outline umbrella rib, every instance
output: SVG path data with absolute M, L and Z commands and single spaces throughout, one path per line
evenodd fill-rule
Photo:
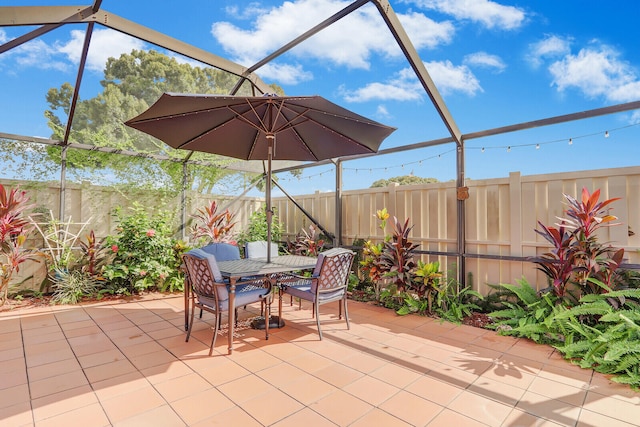
M 195 141 L 200 138 L 218 129 L 219 128 L 224 126 L 233 120 L 233 118 L 230 118 L 230 119 L 223 122 L 219 124 L 215 127 L 209 129 L 191 138 L 176 146 L 177 149 L 184 149 L 184 147 Z

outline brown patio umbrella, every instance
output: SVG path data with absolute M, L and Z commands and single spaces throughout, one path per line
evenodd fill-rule
M 267 240 L 271 242 L 271 160 L 283 160 L 315 161 L 338 157 L 376 152 L 384 139 L 396 129 L 373 121 L 341 107 L 319 96 L 283 96 L 269 95 L 254 97 L 165 93 L 147 110 L 124 124 L 158 138 L 174 148 L 204 152 L 248 160 L 267 160 L 266 194 L 267 228 Z M 267 245 L 269 261 L 271 245 Z

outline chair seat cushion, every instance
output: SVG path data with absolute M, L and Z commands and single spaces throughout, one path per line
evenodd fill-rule
M 263 287 L 248 284 L 244 285 L 239 285 L 236 287 L 235 302 L 235 307 L 246 305 L 255 302 L 268 293 L 268 289 Z M 215 308 L 215 304 L 213 298 L 199 296 L 198 302 L 209 307 Z M 229 307 L 229 299 L 228 298 L 219 301 L 219 310 L 226 311 Z
M 285 293 L 308 301 L 315 302 L 315 293 L 311 292 L 311 284 L 307 285 L 287 286 L 285 290 Z M 331 292 L 321 293 L 318 296 L 318 302 L 322 303 L 337 300 L 342 298 L 346 289 L 342 288 Z
M 240 252 L 238 247 L 234 245 L 227 243 L 213 243 L 200 248 L 200 249 L 206 253 L 214 255 L 217 261 L 225 261 L 236 260 L 240 259 Z

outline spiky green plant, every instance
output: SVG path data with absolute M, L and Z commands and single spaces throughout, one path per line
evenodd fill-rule
M 53 287 L 54 291 L 52 295 L 52 302 L 60 304 L 75 304 L 82 300 L 82 298 L 92 296 L 96 294 L 98 290 L 98 284 L 94 278 L 81 270 L 66 270 L 58 269 L 54 271 L 53 280 Z

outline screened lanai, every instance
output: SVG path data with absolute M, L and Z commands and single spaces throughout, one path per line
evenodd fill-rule
M 439 0 L 367 1 L 308 0 L 253 2 L 187 0 L 170 2 L 103 0 L 78 6 L 67 0 L 9 0 L 0 10 L 0 184 L 27 189 L 35 209 L 66 221 L 95 227 L 101 236 L 113 230 L 112 209 L 139 203 L 152 212 L 171 206 L 181 219 L 177 234 L 185 235 L 187 219 L 206 201 L 217 200 L 237 213 L 240 223 L 263 207 L 265 164 L 174 149 L 124 125 L 167 91 L 243 95 L 318 95 L 397 129 L 375 154 L 313 162 L 275 162 L 274 204 L 287 237 L 315 222 L 335 246 L 356 247 L 357 240 L 386 238 L 376 214 L 384 209 L 413 226 L 410 235 L 423 261 L 440 261 L 442 271 L 452 271 L 459 281 L 486 295 L 492 283 L 516 284 L 524 276 L 539 290 L 548 283 L 531 258 L 548 251 L 549 243 L 534 230 L 541 224 L 554 224 L 566 208 L 563 196 L 601 189 L 604 198 L 620 198 L 611 206 L 621 225 L 604 230 L 601 239 L 625 250 L 625 267 L 640 267 L 640 49 L 639 9 L 634 0 L 611 3 L 575 1 L 545 2 Z M 182 293 L 151 293 L 65 305 L 5 306 L 0 312 L 0 425 L 104 425 L 379 426 L 635 426 L 640 418 L 639 393 L 607 375 L 570 364 L 564 351 L 523 337 L 502 335 L 492 330 L 444 321 L 436 316 L 404 315 L 372 302 L 349 301 L 350 327 L 336 306 L 313 310 L 311 304 L 283 304 L 287 325 L 266 334 L 248 327 L 264 307 L 256 302 L 240 309 L 234 353 L 220 337 L 210 356 L 209 347 L 218 316 L 196 318 L 190 340 L 185 342 L 185 299 Z M 320 341 L 312 313 L 323 322 L 324 339 Z M 403 176 L 405 186 L 389 181 Z M 433 178 L 429 183 L 408 178 Z
M 6 168 L 6 178 L 18 178 L 21 172 L 59 181 L 59 217 L 64 218 L 67 183 L 96 180 L 96 176 L 83 176 L 72 154 L 84 151 L 137 160 L 134 175 L 151 175 L 158 186 L 171 186 L 185 192 L 187 186 L 238 195 L 251 190 L 252 178 L 264 172 L 264 164 L 208 157 L 174 149 L 124 128 L 122 123 L 149 105 L 159 94 L 150 89 L 143 100 L 135 100 L 116 92 L 99 92 L 99 82 L 117 83 L 126 71 L 126 63 L 111 62 L 112 68 L 103 74 L 105 63 L 95 60 L 99 51 L 117 52 L 120 45 L 146 52 L 157 51 L 181 63 L 223 73 L 214 77 L 208 72 L 197 74 L 198 82 L 189 84 L 164 77 L 172 89 L 208 87 L 206 82 L 216 79 L 215 91 L 237 95 L 258 95 L 275 91 L 297 95 L 301 85 L 294 85 L 286 78 L 299 60 L 333 41 L 351 25 L 367 23 L 381 39 L 368 32 L 349 34 L 348 43 L 379 46 L 369 52 L 391 60 L 357 67 L 358 56 L 342 69 L 345 74 L 363 81 L 361 90 L 350 89 L 335 73 L 310 77 L 311 71 L 300 73 L 316 83 L 305 86 L 337 100 L 365 99 L 377 90 L 387 95 L 378 97 L 391 105 L 355 108 L 366 115 L 379 113 L 394 125 L 394 98 L 413 99 L 403 92 L 412 92 L 418 101 L 408 110 L 396 110 L 411 124 L 398 126 L 398 132 L 375 155 L 339 158 L 311 164 L 285 163 L 274 166 L 284 196 L 306 194 L 320 190 L 332 192 L 333 215 L 323 215 L 308 208 L 305 213 L 333 236 L 335 245 L 348 244 L 363 231 L 344 231 L 344 215 L 369 216 L 382 205 L 374 201 L 365 214 L 354 212 L 353 206 L 343 206 L 343 192 L 367 186 L 371 176 L 387 174 L 387 169 L 398 169 L 397 175 L 427 174 L 441 167 L 448 170 L 441 181 L 455 184 L 446 190 L 453 195 L 440 226 L 453 230 L 439 246 L 422 245 L 423 254 L 450 257 L 456 263 L 461 281 L 465 279 L 469 259 L 524 260 L 527 250 L 491 249 L 491 244 L 476 245 L 477 238 L 468 239 L 469 218 L 479 214 L 468 210 L 469 191 L 474 198 L 474 185 L 490 153 L 498 164 L 510 164 L 509 153 L 521 152 L 511 171 L 519 171 L 529 166 L 527 150 L 538 155 L 554 144 L 575 149 L 569 154 L 549 155 L 548 163 L 562 163 L 567 171 L 581 171 L 584 159 L 615 151 L 623 167 L 637 166 L 636 148 L 639 102 L 633 72 L 625 73 L 618 88 L 625 96 L 599 98 L 587 91 L 580 109 L 571 109 L 576 104 L 548 102 L 549 109 L 521 110 L 534 96 L 524 72 L 516 71 L 503 79 L 523 78 L 519 85 L 528 89 L 513 96 L 506 89 L 500 94 L 501 109 L 482 108 L 482 100 L 474 101 L 475 113 L 457 114 L 462 105 L 488 91 L 502 92 L 499 86 L 468 90 L 469 97 L 459 97 L 441 67 L 456 61 L 446 57 L 447 37 L 471 22 L 486 22 L 483 32 L 501 25 L 502 37 L 507 37 L 512 28 L 534 18 L 535 11 L 516 5 L 486 2 L 491 11 L 485 21 L 471 13 L 429 3 L 420 14 L 400 3 L 366 1 L 332 2 L 326 10 L 297 21 L 269 21 L 266 17 L 276 18 L 279 4 L 263 16 L 270 25 L 256 21 L 253 34 L 270 41 L 252 57 L 242 47 L 248 35 L 202 2 L 190 2 L 176 11 L 154 10 L 154 17 L 117 3 L 99 1 L 83 6 L 26 4 L 0 7 L 0 60 L 6 75 L 2 80 L 3 108 L 8 119 L 0 132 L 13 165 Z M 246 173 L 229 186 L 209 185 L 204 177 L 187 180 L 189 167 Z M 199 12 L 211 15 L 211 32 L 219 45 L 207 39 L 207 28 L 188 34 L 179 34 L 175 23 Z M 89 110 L 113 103 L 123 107 L 101 123 L 90 137 L 82 131 L 97 119 Z M 335 44 L 316 59 L 317 70 L 327 69 L 350 62 L 340 58 L 340 46 Z M 391 82 L 395 76 L 411 74 L 412 86 L 374 85 L 372 76 L 388 76 L 385 81 Z M 518 204 L 521 211 L 545 209 L 523 193 L 508 202 L 510 208 Z M 185 171 L 171 182 L 160 177 L 156 160 Z M 626 219 L 630 228 L 638 229 L 636 199 L 631 195 Z M 102 169 L 104 182 L 125 182 L 126 167 L 118 172 Z M 32 93 L 38 88 L 32 107 L 12 108 L 12 100 Z M 21 67 L 39 63 L 37 77 L 18 79 Z M 480 45 L 481 36 L 464 60 L 471 64 L 473 51 L 489 53 L 496 47 Z M 33 166 L 40 150 L 45 150 L 55 166 Z M 71 67 L 48 56 L 56 45 L 70 60 Z M 238 5 L 229 3 L 224 10 L 242 20 Z M 634 252 L 638 233 L 620 243 Z M 391 213 L 399 215 L 420 212 L 419 205 Z M 21 162 L 15 160 L 16 144 L 40 149 L 21 149 Z M 21 127 L 13 115 L 24 116 L 33 124 Z M 300 180 L 306 193 L 287 189 Z M 604 179 L 583 178 L 575 187 Z M 151 57 L 138 55 L 128 60 L 151 61 Z M 622 7 L 609 13 L 624 16 L 628 11 Z M 621 138 L 624 149 L 619 150 L 614 138 Z M 469 64 L 455 70 L 470 73 Z M 478 80 L 467 79 L 466 84 L 479 86 Z M 587 138 L 590 144 L 574 150 Z M 514 238 L 510 236 L 493 236 L 499 240 Z M 50 105 L 39 108 L 45 98 Z M 70 34 L 69 43 L 59 42 Z M 225 42 L 226 52 L 218 53 Z

